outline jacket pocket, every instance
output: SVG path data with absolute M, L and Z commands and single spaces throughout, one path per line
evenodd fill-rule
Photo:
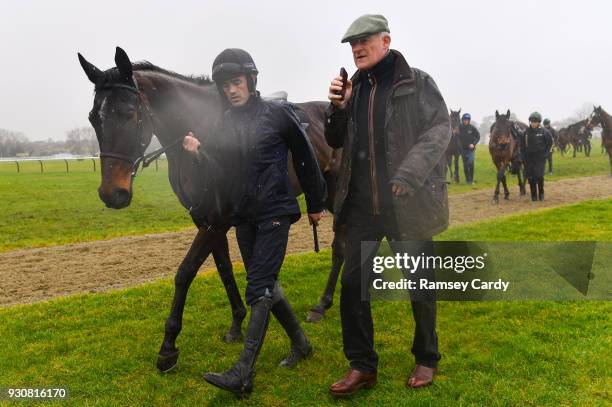
M 405 195 L 395 199 L 395 208 L 400 228 L 400 232 L 403 240 L 430 238 L 445 229 L 448 224 L 448 198 L 447 185 L 444 177 L 432 176 L 426 179 L 422 187 L 412 196 Z

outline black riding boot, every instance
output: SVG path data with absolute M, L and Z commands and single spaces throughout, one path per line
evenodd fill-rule
M 531 200 L 533 201 L 537 201 L 538 197 L 537 196 L 537 187 L 535 182 L 536 181 L 531 178 L 529 180 L 529 184 L 531 195 Z
M 541 176 L 538 180 L 538 199 L 541 201 L 545 200 L 544 199 L 544 178 L 542 177 Z
M 472 184 L 474 180 L 474 163 L 470 163 L 469 166 L 469 173 L 470 177 L 469 179 L 469 183 Z
M 254 366 L 258 355 L 263 343 L 268 326 L 270 310 L 272 306 L 272 297 L 265 296 L 258 299 L 251 307 L 251 313 L 244 344 L 244 348 L 238 360 L 235 365 L 224 373 L 206 373 L 203 378 L 211 384 L 224 390 L 230 391 L 240 398 L 246 396 L 252 392 L 254 372 Z
M 279 363 L 279 366 L 287 367 L 291 368 L 296 366 L 299 361 L 312 355 L 313 349 L 300 324 L 294 312 L 279 286 L 275 286 L 273 297 L 274 304 L 271 310 L 273 314 L 283 327 L 291 341 L 291 350 L 288 356 Z

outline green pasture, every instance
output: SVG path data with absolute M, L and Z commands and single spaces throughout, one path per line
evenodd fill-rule
M 562 206 L 550 209 L 544 209 L 526 214 L 506 217 L 493 220 L 472 223 L 463 226 L 449 229 L 436 237 L 437 240 L 507 241 L 529 241 L 533 240 L 558 241 L 612 241 L 612 199 L 585 201 L 577 204 Z
M 21 172 L 16 174 L 15 163 L 0 163 L 0 251 L 29 247 L 52 245 L 111 238 L 120 236 L 180 230 L 193 224 L 187 212 L 180 204 L 170 187 L 167 175 L 167 162 L 160 159 L 158 172 L 153 164 L 138 174 L 134 182 L 134 196 L 130 207 L 121 210 L 107 209 L 98 196 L 97 189 L 100 182 L 99 164 L 94 174 L 92 160 L 80 161 L 70 161 L 68 174 L 63 161 L 45 162 L 42 175 L 37 161 L 21 164 Z
M 44 161 L 44 172 L 40 173 L 39 162 L 27 162 L 20 165 L 21 172 L 17 174 L 15 162 L 0 162 L 0 252 L 20 248 L 45 246 L 112 238 L 112 237 L 180 230 L 192 226 L 191 218 L 180 204 L 171 189 L 167 177 L 167 163 L 162 160 L 156 172 L 154 164 L 139 173 L 134 182 L 134 194 L 131 206 L 122 210 L 107 209 L 97 196 L 97 189 L 100 182 L 99 163 L 94 173 L 91 160 L 79 161 L 70 161 L 68 174 L 63 161 Z M 555 175 L 547 178 L 548 182 L 563 178 L 608 174 L 609 170 L 608 158 L 595 151 L 589 159 L 581 155 L 575 159 L 555 153 Z M 468 186 L 463 183 L 448 185 L 451 194 L 494 187 L 495 173 L 486 146 L 478 146 L 476 157 L 475 184 Z M 511 179 L 510 185 L 516 189 L 516 179 Z M 299 201 L 304 208 L 303 198 Z
M 164 375 L 156 373 L 155 362 L 173 292 L 171 277 L 132 288 L 100 294 L 77 295 L 45 302 L 0 309 L 0 387 L 68 386 L 71 405 L 131 406 L 136 405 L 267 405 L 351 405 L 355 403 L 386 406 L 505 406 L 509 405 L 558 406 L 596 406 L 609 404 L 612 389 L 611 330 L 612 304 L 606 301 L 546 302 L 438 302 L 438 330 L 443 359 L 434 386 L 414 391 L 403 386 L 413 364 L 410 348 L 414 326 L 408 302 L 373 302 L 377 347 L 380 357 L 379 383 L 373 391 L 362 392 L 349 401 L 337 401 L 328 395 L 327 387 L 344 373 L 347 365 L 342 353 L 338 298 L 323 323 L 304 325 L 315 347 L 315 355 L 293 371 L 277 367 L 277 363 L 290 347 L 277 321 L 272 321 L 258 362 L 254 393 L 248 401 L 237 402 L 233 396 L 210 386 L 200 376 L 206 371 L 220 371 L 229 367 L 240 352 L 242 344 L 223 344 L 222 339 L 230 320 L 230 308 L 222 285 L 215 273 L 204 273 L 194 280 L 186 307 L 183 331 L 177 343 L 182 353 L 178 368 L 172 373 Z M 491 239 L 515 240 L 572 239 L 584 220 L 570 215 L 586 208 L 601 215 L 585 222 L 597 230 L 594 222 L 605 221 L 609 226 L 612 200 L 588 202 L 480 224 L 478 228 L 467 226 L 454 228 L 439 237 L 444 239 L 481 240 L 480 230 L 495 231 Z M 285 292 L 302 317 L 318 298 L 324 285 L 331 260 L 330 250 L 316 254 L 291 255 L 287 258 L 281 276 Z M 535 235 L 529 230 L 519 233 L 516 224 L 549 224 L 546 236 Z M 607 231 L 577 237 L 581 240 L 612 240 L 612 231 Z M 239 288 L 244 289 L 245 277 L 243 267 L 239 263 L 235 268 Z

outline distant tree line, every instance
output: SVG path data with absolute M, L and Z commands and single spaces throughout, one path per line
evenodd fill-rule
M 97 155 L 99 152 L 99 148 L 95 133 L 92 127 L 86 126 L 72 129 L 66 132 L 66 136 L 65 140 L 54 140 L 50 138 L 42 141 L 30 141 L 23 133 L 8 130 L 0 128 L 0 158 L 7 157 L 33 157 L 50 156 L 58 154 L 67 153 L 78 155 Z

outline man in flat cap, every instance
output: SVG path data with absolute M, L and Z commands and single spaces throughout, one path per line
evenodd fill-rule
M 363 387 L 372 388 L 377 380 L 378 357 L 373 344 L 373 326 L 369 298 L 362 298 L 361 260 L 361 241 L 380 242 L 384 236 L 390 241 L 422 241 L 430 252 L 432 237 L 448 227 L 448 212 L 444 154 L 451 137 L 449 117 L 446 105 L 433 79 L 423 71 L 410 67 L 401 53 L 390 48 L 391 39 L 387 19 L 381 15 L 363 15 L 351 24 L 341 41 L 350 43 L 357 71 L 347 83 L 344 99 L 339 94 L 343 85 L 338 75 L 331 81 L 325 135 L 328 144 L 334 148 L 344 148 L 334 206 L 335 226 L 347 225 L 346 261 L 342 277 L 341 313 L 344 353 L 350 363 L 350 371 L 329 389 L 334 396 L 350 396 Z M 416 300 L 411 292 L 415 331 L 412 350 L 417 364 L 406 382 L 407 387 L 416 388 L 431 384 L 440 358 L 436 328 L 436 308 L 435 295 Z

